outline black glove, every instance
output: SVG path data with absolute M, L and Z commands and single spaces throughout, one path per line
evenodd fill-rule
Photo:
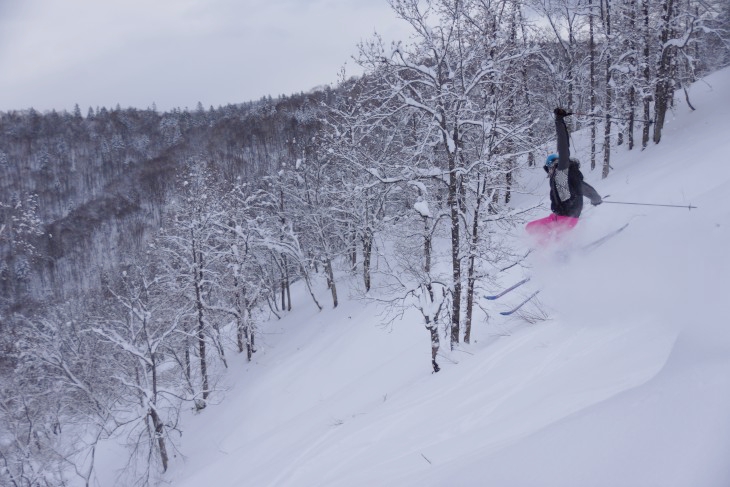
M 565 109 L 561 108 L 555 108 L 554 113 L 556 117 L 556 118 L 561 119 L 567 116 L 569 116 L 573 114 L 568 112 Z
M 596 200 L 591 201 L 591 203 L 593 206 L 597 206 L 603 203 L 602 199 L 598 199 Z

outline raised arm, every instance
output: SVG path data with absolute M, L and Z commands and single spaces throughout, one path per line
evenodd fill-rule
M 568 169 L 570 162 L 570 147 L 568 133 L 566 125 L 564 121 L 564 117 L 570 115 L 564 109 L 556 108 L 554 112 L 555 114 L 555 120 L 557 140 L 557 144 L 559 159 L 557 169 L 564 171 Z

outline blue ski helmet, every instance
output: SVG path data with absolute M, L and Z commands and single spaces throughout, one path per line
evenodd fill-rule
M 545 168 L 550 168 L 559 158 L 560 157 L 556 154 L 550 154 L 547 158 L 545 164 Z

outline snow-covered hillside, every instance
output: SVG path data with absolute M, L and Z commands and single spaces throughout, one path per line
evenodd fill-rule
M 606 181 L 587 168 L 587 151 L 576 133 L 574 154 L 583 160 L 585 178 L 610 200 L 698 206 L 694 209 L 608 204 L 587 208 L 571 238 L 585 243 L 629 221 L 628 229 L 588 255 L 574 253 L 566 263 L 535 252 L 498 285 L 505 286 L 528 274 L 531 283 L 495 302 L 482 302 L 491 311 L 491 320 L 475 324 L 472 343 L 448 354 L 438 375 L 430 373 L 429 338 L 418 315 L 408 315 L 388 327 L 380 326 L 375 306 L 345 299 L 338 309 L 318 312 L 302 288 L 297 295 L 293 314 L 264 325 L 260 349 L 251 365 L 239 356 L 229 369 L 224 400 L 184 419 L 182 445 L 166 478 L 174 487 L 437 486 L 730 486 L 730 135 L 730 68 L 695 84 L 689 92 L 695 112 L 679 97 L 665 129 L 663 142 L 644 151 L 619 148 L 613 153 L 613 171 Z M 503 317 L 497 313 L 540 287 L 539 301 L 524 308 L 529 315 L 546 311 L 549 319 L 530 323 L 517 316 Z M 525 187 L 535 188 L 536 195 L 518 197 L 513 204 L 527 207 L 547 198 L 547 183 L 540 167 L 523 174 Z

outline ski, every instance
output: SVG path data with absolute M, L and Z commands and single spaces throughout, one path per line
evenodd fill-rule
M 608 240 L 621 232 L 628 227 L 629 223 L 627 223 L 622 226 L 587 244 L 580 247 L 580 251 L 587 252 L 600 246 Z M 531 280 L 529 276 L 502 291 L 500 293 L 492 295 L 485 295 L 484 298 L 490 300 L 495 300 L 516 289 Z M 511 309 L 500 312 L 501 315 L 506 316 L 512 315 L 520 309 L 527 303 L 533 299 L 541 290 L 536 290 L 521 302 Z
M 509 310 L 500 312 L 500 314 L 504 316 L 508 316 L 511 315 L 517 311 L 523 306 L 537 295 L 540 291 L 541 290 L 537 290 L 513 308 Z
M 630 223 L 627 223 L 617 229 L 612 231 L 600 238 L 581 247 L 581 250 L 585 252 L 596 248 L 614 236 L 618 234 L 624 230 Z
M 495 300 L 503 296 L 508 293 L 524 284 L 530 280 L 529 277 L 520 281 L 508 288 L 497 294 L 493 295 L 485 295 L 484 298 L 488 300 Z

